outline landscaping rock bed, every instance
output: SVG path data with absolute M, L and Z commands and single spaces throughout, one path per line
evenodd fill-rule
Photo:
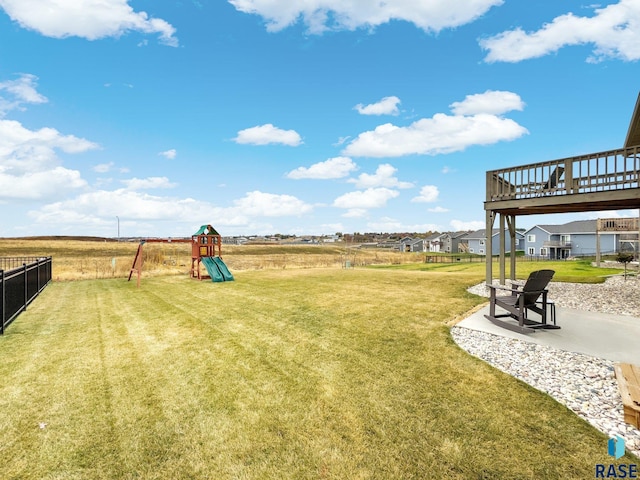
M 549 347 L 456 326 L 452 328 L 452 335 L 457 344 L 471 354 L 478 357 L 501 370 L 548 394 L 572 410 L 602 432 L 612 437 L 619 435 L 625 439 L 627 449 L 640 457 L 640 430 L 624 423 L 622 402 L 614 373 L 614 362 L 578 353 L 562 351 Z M 549 285 L 550 296 L 559 307 L 640 317 L 640 280 L 615 276 L 610 278 L 603 284 L 585 284 L 553 282 Z M 473 294 L 488 296 L 488 290 L 484 283 L 469 288 Z

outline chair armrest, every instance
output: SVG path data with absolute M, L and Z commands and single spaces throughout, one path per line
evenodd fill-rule
M 548 293 L 548 289 L 545 289 L 541 290 L 536 290 L 538 291 L 529 290 L 523 293 L 531 293 L 536 294 Z
M 487 287 L 493 290 L 501 290 L 510 291 L 513 293 L 521 293 L 521 291 L 517 288 L 511 288 L 506 286 L 498 285 L 492 285 L 486 284 L 486 288 Z

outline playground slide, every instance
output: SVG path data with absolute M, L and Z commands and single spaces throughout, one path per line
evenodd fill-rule
M 220 257 L 216 256 L 217 257 L 213 257 L 213 260 L 217 266 L 223 277 L 225 281 L 234 281 L 234 277 L 233 276 L 226 265 Z
M 213 261 L 213 257 L 202 257 L 201 261 L 204 265 L 213 282 L 223 282 L 224 278 L 216 263 Z

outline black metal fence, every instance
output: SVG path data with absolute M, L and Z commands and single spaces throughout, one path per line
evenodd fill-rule
M 52 257 L 13 257 L 0 259 L 0 302 L 0 334 L 4 334 L 5 329 L 37 296 L 52 279 Z M 13 266 L 10 270 L 4 270 L 5 266 Z

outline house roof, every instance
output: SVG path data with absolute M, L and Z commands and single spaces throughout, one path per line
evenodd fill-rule
M 441 238 L 444 234 L 440 233 L 434 233 L 426 238 L 425 240 L 427 241 L 431 241 L 436 240 Z
M 424 242 L 425 241 L 421 238 L 403 237 L 400 241 L 399 243 L 403 244 L 407 244 L 414 245 Z
M 486 229 L 481 229 L 473 232 L 470 232 L 464 236 L 465 239 L 486 239 Z M 498 235 L 500 231 L 499 229 L 492 229 L 492 237 Z M 519 231 L 516 231 L 516 237 L 520 236 L 521 238 L 523 235 L 523 233 Z
M 640 145 L 640 94 L 639 94 L 630 123 L 625 142 L 624 147 L 625 148 L 637 145 Z
M 545 231 L 550 234 L 567 234 L 590 233 L 596 233 L 596 220 L 579 220 L 560 225 L 537 225 L 526 231 L 528 232 L 537 227 Z
M 466 231 L 460 231 L 456 232 L 446 232 L 441 236 L 448 236 L 453 239 L 458 238 L 462 236 L 466 235 L 470 232 Z

